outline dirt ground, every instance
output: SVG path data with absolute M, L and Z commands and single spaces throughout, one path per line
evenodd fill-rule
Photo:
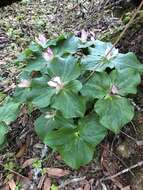
M 123 128 L 122 132 L 118 135 L 109 134 L 99 147 L 92 162 L 78 170 L 73 170 L 65 165 L 58 154 L 43 144 L 36 135 L 33 126 L 33 121 L 37 113 L 34 112 L 31 117 L 22 110 L 18 120 L 12 123 L 7 145 L 0 153 L 0 190 L 35 190 L 39 189 L 46 190 L 50 189 L 47 185 L 52 186 L 51 190 L 55 190 L 59 189 L 64 190 L 143 190 L 143 89 L 143 81 L 138 89 L 138 94 L 134 96 L 130 97 L 133 101 L 135 108 L 135 116 L 132 122 Z M 13 86 L 20 71 L 21 67 L 13 64 L 12 60 L 16 58 L 17 54 L 23 50 L 39 33 L 44 33 L 48 38 L 56 36 L 64 32 L 76 32 L 82 29 L 89 30 L 95 33 L 96 38 L 114 42 L 129 20 L 133 12 L 138 5 L 137 4 L 125 3 L 125 1 L 113 0 L 110 1 L 106 0 L 82 0 L 78 1 L 74 0 L 24 0 L 20 3 L 15 3 L 9 6 L 0 9 L 0 79 L 4 79 L 0 84 L 0 91 L 11 94 L 13 90 Z M 143 10 L 141 10 L 132 24 L 117 46 L 121 52 L 127 52 L 134 51 L 143 64 Z M 62 169 L 60 170 L 50 170 L 54 168 Z M 46 168 L 47 168 L 53 173 L 47 172 Z M 112 178 L 113 175 L 118 175 Z

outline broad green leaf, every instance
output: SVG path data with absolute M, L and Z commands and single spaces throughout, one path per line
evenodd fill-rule
M 33 71 L 39 71 L 43 69 L 46 69 L 48 67 L 49 63 L 49 62 L 45 60 L 42 56 L 39 56 L 34 59 L 29 60 L 28 63 L 25 68 L 24 71 L 32 72 Z
M 57 40 L 58 39 L 49 39 L 46 44 L 44 48 L 47 48 L 51 46 L 56 46 Z
M 77 79 L 80 74 L 80 66 L 78 62 L 77 64 L 77 58 L 76 60 L 73 56 L 69 56 L 65 58 L 57 57 L 55 57 L 51 62 L 50 66 L 50 70 L 54 77 L 57 76 L 61 78 L 62 82 L 68 82 L 72 80 Z
M 39 77 L 37 78 L 33 78 L 35 79 L 31 80 L 31 84 L 29 88 L 18 88 L 18 86 L 15 90 L 14 94 L 14 98 L 18 103 L 18 101 L 22 103 L 24 103 L 28 101 L 32 101 L 33 99 L 37 98 L 36 101 L 38 102 L 42 102 L 42 99 L 40 99 L 41 97 L 46 99 L 45 95 L 47 98 L 48 94 L 50 97 L 48 98 L 47 99 L 50 99 L 52 93 L 53 90 L 54 92 L 54 89 L 52 89 L 48 88 L 48 83 L 47 85 L 48 77 Z M 49 105 L 48 101 L 45 102 L 45 103 L 47 102 L 48 106 Z
M 46 88 L 48 87 L 47 81 L 48 83 L 49 78 L 50 80 L 49 76 L 40 76 L 42 77 L 37 77 L 32 79 L 31 82 L 31 88 L 39 88 L 37 89 Z
M 98 118 L 95 113 L 92 115 L 88 116 L 80 121 L 79 122 L 78 126 L 76 126 L 72 129 L 62 128 L 56 131 L 49 132 L 45 138 L 44 142 L 49 145 L 49 146 L 57 149 L 60 153 L 64 161 L 70 166 L 77 169 L 78 168 L 82 165 L 86 164 L 90 162 L 93 156 L 95 148 L 95 146 L 101 142 L 105 136 L 107 132 L 107 130 L 99 123 Z
M 75 129 L 65 128 L 61 128 L 61 129 L 49 132 L 46 135 L 45 133 L 44 139 L 44 143 L 50 146 L 51 147 L 57 147 L 68 144 L 73 141 L 73 140 L 75 136 L 75 131 L 76 133 Z
M 58 149 L 62 157 L 62 158 L 65 162 L 67 164 L 71 167 L 75 169 L 77 169 L 81 166 L 89 163 L 92 159 L 94 154 L 95 148 L 84 141 L 82 138 L 76 136 L 71 139 L 69 139 L 68 145 L 66 142 L 64 146 L 62 146 Z
M 1 146 L 1 144 L 2 146 L 5 141 L 5 136 L 7 133 L 9 129 L 9 128 L 6 124 L 2 123 L 0 123 L 0 146 Z M 1 148 L 1 147 L 0 147 L 0 148 Z
M 0 103 L 6 98 L 6 94 L 2 92 L 0 92 Z
M 16 88 L 14 93 L 13 97 L 15 101 L 20 103 L 24 103 L 28 100 L 30 92 L 30 88 Z
M 44 88 L 46 89 L 42 89 L 42 92 L 41 90 L 39 95 L 39 92 L 34 99 L 32 101 L 33 104 L 39 108 L 43 108 L 49 106 L 50 104 L 51 97 L 55 94 L 56 90 L 55 92 L 55 89 L 47 88 L 48 89 Z
M 117 55 L 117 51 L 114 47 L 112 50 L 110 54 L 110 58 L 109 56 L 106 56 L 112 47 L 112 45 L 113 44 L 104 42 L 97 40 L 95 42 L 95 47 L 93 48 L 89 48 L 89 55 L 85 56 L 81 61 L 81 63 L 83 66 L 85 70 L 93 70 L 101 72 L 105 70 L 105 69 L 109 67 L 110 68 L 114 68 L 114 63 L 113 65 L 112 61 Z
M 123 97 L 117 96 L 109 96 L 105 98 L 97 101 L 94 108 L 96 112 L 99 116 L 100 118 L 100 122 L 102 125 L 116 133 L 119 133 L 121 128 L 126 124 L 131 121 L 134 115 L 134 109 L 129 100 Z
M 67 39 L 61 40 L 58 42 L 57 41 L 57 46 L 54 48 L 53 49 L 55 55 L 59 55 L 61 56 L 65 54 L 71 54 L 76 53 L 76 52 L 78 49 L 80 41 L 78 37 L 73 36 L 69 36 Z
M 25 103 L 30 101 L 36 106 L 39 108 L 43 108 L 49 106 L 51 98 L 56 92 L 56 89 L 50 88 L 49 87 L 47 83 L 48 79 L 48 77 L 39 77 L 37 78 L 33 78 L 35 79 L 31 80 L 31 84 L 29 88 L 16 88 L 14 95 L 15 100 L 21 102 L 21 103 Z
M 106 73 L 105 72 L 101 73 L 96 72 L 93 76 L 93 77 L 89 79 L 87 83 L 85 83 L 81 91 L 82 95 L 94 98 L 102 98 L 107 95 L 110 91 L 111 85 L 111 81 L 109 75 Z
M 96 114 L 91 114 L 93 115 L 90 115 L 86 117 L 79 122 L 79 135 L 88 143 L 95 146 L 97 145 L 103 140 L 107 133 L 107 130 L 99 123 L 99 119 Z
M 82 89 L 81 90 L 82 95 L 89 97 L 101 99 L 107 95 L 114 94 L 118 94 L 122 96 L 124 96 L 130 94 L 135 94 L 137 91 L 137 85 L 139 85 L 140 81 L 141 81 L 139 73 L 131 69 L 126 69 L 122 70 L 118 70 L 120 71 L 114 70 L 109 74 L 108 74 L 105 72 L 99 73 L 101 72 L 95 72 L 95 73 L 84 85 Z M 115 91 L 111 89 L 113 88 L 117 89 Z
M 47 135 L 47 133 L 54 129 L 65 128 L 73 128 L 73 125 L 71 120 L 68 120 L 64 118 L 61 114 L 52 112 L 47 112 L 47 114 L 44 114 L 37 118 L 35 122 L 34 121 L 35 129 L 39 137 L 43 140 L 44 140 Z
M 14 62 L 16 63 L 23 62 L 27 61 L 30 57 L 32 57 L 33 52 L 28 48 L 26 48 L 23 52 L 18 55 L 16 60 Z
M 76 94 L 70 91 L 66 90 L 62 89 L 64 90 L 62 90 L 54 97 L 52 107 L 60 111 L 61 111 L 64 116 L 64 117 L 68 118 L 77 117 L 83 117 L 85 112 L 85 100 L 83 98 Z
M 42 53 L 40 46 L 36 43 L 35 42 L 31 42 L 28 48 L 29 48 L 29 50 L 33 51 L 31 52 L 40 53 L 41 52 Z
M 95 41 L 88 41 L 84 43 L 81 42 L 81 44 L 79 46 L 80 49 L 84 49 L 90 47 L 90 46 L 94 46 L 95 45 Z
M 11 124 L 9 123 L 13 121 L 17 118 L 19 111 L 20 107 L 20 103 L 16 103 L 12 101 L 11 101 L 7 103 L 6 103 L 1 106 L 0 107 L 0 121 L 2 121 L 6 123 L 7 124 Z
M 53 39 L 49 39 L 46 43 L 45 47 L 43 48 L 47 48 L 51 46 L 56 46 L 58 42 L 59 43 L 61 41 L 63 41 L 67 39 L 67 38 L 71 36 L 72 35 L 70 35 L 66 33 L 67 34 L 62 34 L 58 36 L 58 37 Z
M 142 71 L 143 73 L 143 64 L 141 64 L 134 53 L 130 52 L 125 54 L 120 54 L 112 61 L 115 66 L 116 69 L 117 67 L 117 70 L 129 69 L 133 69 L 133 70 L 141 73 Z
M 64 86 L 64 89 L 66 89 L 76 93 L 80 91 L 82 87 L 82 86 L 81 82 L 77 80 L 72 80 L 74 81 L 71 81 Z
M 121 70 L 117 71 L 116 70 L 112 71 L 112 73 L 110 75 L 112 81 L 113 82 L 111 83 L 117 87 L 118 94 L 122 95 L 123 96 L 130 94 L 136 94 L 137 92 L 137 85 L 139 85 L 141 81 L 141 78 L 139 73 L 134 70 L 126 68 L 126 69 Z

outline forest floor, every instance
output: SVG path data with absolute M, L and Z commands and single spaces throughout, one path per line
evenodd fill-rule
M 143 82 L 138 89 L 138 94 L 132 97 L 135 107 L 135 116 L 132 122 L 125 126 L 120 134 L 115 136 L 111 135 L 106 138 L 99 147 L 95 157 L 91 163 L 77 170 L 73 170 L 65 165 L 58 154 L 52 151 L 41 142 L 35 133 L 33 126 L 33 119 L 23 112 L 19 116 L 18 120 L 12 123 L 7 145 L 0 153 L 0 190 L 35 190 L 39 189 L 46 190 L 50 189 L 55 190 L 59 189 L 64 190 L 143 190 L 143 89 Z M 20 3 L 15 3 L 9 6 L 0 9 L 0 102 L 2 98 L 2 93 L 11 94 L 16 80 L 21 68 L 12 62 L 21 51 L 33 40 L 37 37 L 39 33 L 44 33 L 48 39 L 64 32 L 75 32 L 83 29 L 91 31 L 95 33 L 95 37 L 102 40 L 114 42 L 124 28 L 136 7 L 135 5 L 118 4 L 119 1 L 111 1 L 105 0 L 95 1 L 81 0 L 80 2 L 72 0 L 24 0 Z M 140 61 L 143 63 L 143 10 L 141 10 L 132 24 L 117 46 L 121 52 L 127 52 L 131 51 L 135 52 Z M 49 168 L 48 171 L 44 169 Z M 116 177 L 110 177 L 116 175 Z

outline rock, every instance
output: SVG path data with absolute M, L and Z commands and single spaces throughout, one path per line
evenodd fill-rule
M 117 151 L 119 154 L 120 155 L 124 158 L 129 158 L 131 154 L 131 151 L 128 143 L 126 142 L 124 142 L 117 147 Z

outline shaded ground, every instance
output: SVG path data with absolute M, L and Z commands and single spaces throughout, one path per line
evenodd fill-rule
M 143 99 L 142 83 L 138 91 L 138 95 L 133 97 L 136 113 L 134 120 L 125 127 L 120 135 L 116 136 L 110 134 L 99 147 L 94 160 L 88 165 L 82 168 L 78 171 L 72 170 L 63 164 L 58 154 L 53 152 L 47 147 L 45 147 L 35 134 L 33 127 L 33 120 L 37 113 L 33 113 L 31 117 L 27 116 L 26 109 L 22 110 L 19 119 L 11 125 L 12 130 L 8 137 L 8 145 L 0 155 L 0 164 L 2 164 L 0 170 L 0 189 L 9 189 L 8 184 L 17 183 L 17 188 L 26 190 L 34 189 L 49 189 L 44 187 L 44 180 L 57 186 L 61 189 L 74 190 L 93 190 L 116 190 L 120 189 L 125 190 L 143 190 L 143 169 L 139 166 L 134 170 L 126 172 L 113 179 L 103 180 L 107 176 L 111 176 L 127 168 L 143 161 Z M 81 1 L 79 2 L 71 0 L 52 0 L 47 1 L 33 0 L 17 4 L 15 3 L 10 6 L 0 9 L 0 76 L 3 80 L 0 84 L 0 89 L 7 93 L 11 93 L 17 76 L 21 68 L 11 63 L 11 60 L 15 58 L 17 54 L 21 51 L 40 33 L 45 33 L 47 37 L 51 37 L 66 31 L 78 31 L 84 28 L 94 32 L 97 38 L 114 41 L 132 14 L 129 10 L 135 8 L 134 4 L 130 8 L 123 3 L 118 3 L 119 1 L 110 1 L 105 0 L 99 1 Z M 143 13 L 141 12 L 124 37 L 118 45 L 120 51 L 125 52 L 131 51 L 135 52 L 143 64 L 143 28 Z M 57 171 L 54 175 L 49 175 L 44 170 L 48 167 L 69 170 L 69 175 L 62 177 L 58 177 Z M 26 176 L 27 178 L 21 177 L 20 175 Z M 31 158 L 36 160 L 38 161 L 31 160 Z

